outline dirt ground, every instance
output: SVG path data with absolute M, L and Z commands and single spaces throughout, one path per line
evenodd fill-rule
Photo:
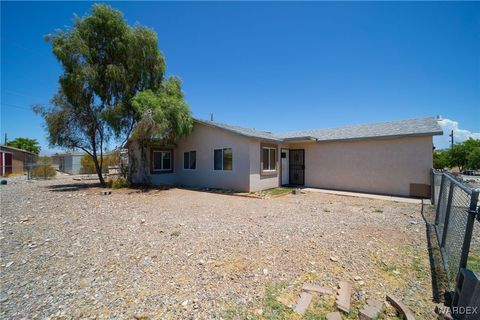
M 103 319 L 301 319 L 290 308 L 299 296 L 301 285 L 307 282 L 333 288 L 344 278 L 354 285 L 353 309 L 344 319 L 358 319 L 357 312 L 368 298 L 385 299 L 385 294 L 391 293 L 402 299 L 414 312 L 419 319 L 434 319 L 430 269 L 424 223 L 421 214 L 421 205 L 341 196 L 316 192 L 265 199 L 259 199 L 180 189 L 142 191 L 133 189 L 113 190 L 111 195 L 100 195 L 100 189 L 84 182 L 66 177 L 54 180 L 29 182 L 22 179 L 11 179 L 7 185 L 0 186 L 1 203 L 0 268 L 1 291 L 0 295 L 1 319 L 76 319 L 80 318 Z M 305 318 L 322 319 L 328 311 L 334 310 L 334 297 L 315 297 Z M 396 318 L 394 310 L 387 304 L 381 319 Z

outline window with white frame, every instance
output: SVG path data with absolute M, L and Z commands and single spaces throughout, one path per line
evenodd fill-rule
M 170 150 L 153 150 L 152 153 L 152 171 L 157 172 L 166 172 L 171 171 L 173 170 L 172 155 L 172 151 Z
M 277 169 L 277 148 L 275 147 L 262 146 L 262 171 L 267 172 L 275 172 Z
M 215 149 L 214 152 L 214 170 L 232 170 L 233 168 L 233 157 L 232 148 L 225 148 L 221 149 Z
M 188 169 L 192 170 L 196 169 L 196 151 L 187 151 L 189 152 L 184 152 L 184 169 Z

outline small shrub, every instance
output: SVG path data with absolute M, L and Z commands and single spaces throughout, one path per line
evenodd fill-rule
M 130 184 L 126 178 L 122 177 L 118 177 L 118 178 L 112 181 L 111 184 L 112 189 L 115 189 L 126 188 L 130 186 Z
M 109 165 L 110 166 L 114 166 L 118 165 L 120 161 L 119 154 L 118 152 L 113 152 L 111 153 L 103 156 L 102 172 L 107 174 L 108 170 Z M 81 159 L 81 166 L 80 173 L 83 174 L 95 174 L 96 170 L 93 159 L 90 155 L 86 154 Z M 100 159 L 98 156 L 98 160 L 100 163 Z
M 180 235 L 180 231 L 176 230 L 178 231 L 174 231 L 169 235 L 172 237 L 178 237 Z
M 383 213 L 383 209 L 379 208 L 376 208 L 374 211 L 374 212 L 379 213 Z
M 41 178 L 45 179 L 53 177 L 56 175 L 56 171 L 51 165 L 51 161 L 49 157 L 40 157 L 38 161 L 38 165 L 31 169 L 31 177 L 34 178 Z

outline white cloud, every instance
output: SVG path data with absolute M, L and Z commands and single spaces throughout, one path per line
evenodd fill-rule
M 434 136 L 434 144 L 437 149 L 442 149 L 450 147 L 450 139 L 449 134 L 450 136 L 452 129 L 454 132 L 454 141 L 455 143 L 464 141 L 470 138 L 480 139 L 480 132 L 472 132 L 468 130 L 459 128 L 459 123 L 460 122 L 445 118 L 438 121 L 444 132 L 443 136 Z

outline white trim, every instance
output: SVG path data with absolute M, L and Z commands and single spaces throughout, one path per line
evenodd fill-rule
M 281 178 L 280 183 L 281 181 L 280 185 L 288 185 L 289 183 L 289 149 L 285 148 L 281 148 L 280 151 L 280 170 L 281 168 L 280 174 Z M 281 157 L 282 152 L 286 152 L 286 157 L 284 158 Z
M 188 171 L 195 171 L 197 167 L 197 155 L 198 151 L 194 149 L 195 150 L 184 151 L 183 154 L 183 166 L 182 164 L 183 170 Z M 190 154 L 191 152 L 195 152 L 195 167 L 193 170 L 192 168 L 185 168 L 185 153 L 188 153 L 189 155 L 189 167 L 190 167 Z
M 263 166 L 265 163 L 265 159 L 263 153 L 262 156 L 262 172 L 275 172 L 277 171 L 278 161 L 277 149 L 276 147 L 262 146 L 262 154 L 264 149 L 265 149 L 269 150 L 268 155 L 268 168 L 270 169 L 264 169 Z M 274 150 L 275 152 L 275 167 L 274 169 L 270 168 L 270 150 Z
M 153 167 L 152 165 L 153 171 L 152 169 L 153 172 L 172 171 L 173 169 L 173 165 L 172 156 L 173 152 L 170 150 L 153 150 L 153 157 L 152 162 L 153 160 Z M 165 153 L 169 153 L 170 155 L 170 167 L 167 169 L 163 168 L 163 164 L 164 156 Z M 160 163 L 161 169 L 155 169 L 155 153 L 159 153 L 161 154 L 160 159 Z

